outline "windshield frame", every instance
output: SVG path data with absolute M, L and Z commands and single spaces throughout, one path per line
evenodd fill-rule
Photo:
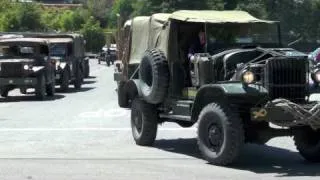
M 268 25 L 266 24 L 273 25 L 271 24 L 275 25 L 277 37 L 277 41 L 276 39 L 275 43 L 269 43 L 271 44 L 269 45 L 274 44 L 280 48 L 283 47 L 282 41 L 281 30 L 281 26 L 279 22 L 267 23 L 260 22 L 258 23 L 226 23 L 226 25 L 238 25 L 236 24 L 243 25 L 245 24 L 250 25 L 259 24 L 263 24 Z M 204 27 L 206 39 L 205 49 L 205 53 L 208 53 L 208 45 L 209 41 L 208 30 L 209 26 L 207 25 L 215 25 L 215 23 L 211 23 L 205 22 L 204 25 Z M 244 44 L 239 43 L 239 47 L 246 44 L 249 46 L 250 44 L 253 45 L 256 43 L 242 43 Z M 218 25 L 221 26 L 221 24 Z M 261 44 L 263 44 L 262 42 Z M 265 44 L 267 44 L 266 42 Z

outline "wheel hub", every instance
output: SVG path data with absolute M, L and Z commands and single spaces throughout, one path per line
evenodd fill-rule
M 223 134 L 221 128 L 217 125 L 211 125 L 208 131 L 209 139 L 210 144 L 215 147 L 220 147 L 223 141 Z
M 139 133 L 141 132 L 142 128 L 142 119 L 139 113 L 134 119 L 134 123 L 136 128 Z

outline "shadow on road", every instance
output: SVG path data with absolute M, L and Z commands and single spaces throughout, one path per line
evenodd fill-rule
M 94 76 L 90 76 L 86 78 L 84 79 L 96 79 L 98 77 Z
M 92 80 L 86 80 L 82 83 L 85 84 L 93 84 L 97 82 L 98 81 Z
M 56 95 L 53 97 L 48 97 L 48 96 L 43 100 L 38 100 L 36 96 L 32 96 L 33 95 L 29 96 L 9 96 L 6 98 L 0 98 L 0 103 L 3 102 L 31 102 L 35 101 L 33 102 L 40 101 L 38 102 L 45 101 L 52 101 L 64 98 L 66 96 L 62 95 Z
M 304 176 L 320 176 L 320 164 L 315 164 L 306 162 L 297 152 L 293 152 L 288 150 L 275 147 L 250 144 L 246 144 L 237 162 L 228 168 L 248 171 L 260 174 L 270 173 L 274 173 L 276 177 Z M 155 147 L 165 151 L 182 154 L 193 157 L 198 158 L 202 158 L 198 149 L 196 139 L 185 139 L 163 140 L 159 140 L 155 142 Z
M 62 92 L 60 88 L 57 88 L 56 91 L 57 93 L 61 93 L 65 94 L 72 93 L 85 92 L 95 89 L 95 87 L 82 87 L 82 88 L 78 90 L 74 88 L 70 87 L 67 92 Z

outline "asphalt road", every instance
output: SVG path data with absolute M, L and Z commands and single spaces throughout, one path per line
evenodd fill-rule
M 202 160 L 196 145 L 196 136 L 195 127 L 184 129 L 174 124 L 168 123 L 161 126 L 154 147 L 139 147 L 135 145 L 132 138 L 129 120 L 131 112 L 118 108 L 112 67 L 108 67 L 104 64 L 98 65 L 96 60 L 91 60 L 91 78 L 86 80 L 82 90 L 78 92 L 72 90 L 68 93 L 59 93 L 53 98 L 43 101 L 36 101 L 32 95 L 20 95 L 17 91 L 9 93 L 10 99 L 0 99 L 0 180 L 8 179 L 59 180 L 100 180 L 119 179 L 128 180 L 137 179 L 141 180 L 168 179 L 209 179 L 254 179 L 319 179 L 320 173 L 320 164 L 311 164 L 303 160 L 297 152 L 291 138 L 277 138 L 269 141 L 267 146 L 247 145 L 241 154 L 240 160 L 234 165 L 228 168 L 209 165 L 206 161 Z

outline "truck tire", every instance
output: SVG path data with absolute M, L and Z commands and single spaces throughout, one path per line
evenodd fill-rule
M 46 91 L 45 76 L 42 74 L 38 76 L 37 79 L 37 83 L 35 89 L 35 94 L 37 99 L 41 100 L 45 99 L 46 93 Z
M 306 127 L 297 130 L 294 135 L 294 141 L 297 148 L 297 149 L 303 157 L 307 160 L 311 162 L 320 162 L 320 130 L 316 131 L 315 131 L 308 127 Z
M 23 94 L 27 94 L 27 88 L 20 88 L 20 93 Z
M 1 94 L 0 95 L 5 98 L 8 97 L 9 90 L 7 89 L 9 88 L 4 88 L 2 89 L 1 90 Z
M 154 104 L 158 104 L 162 102 L 166 95 L 168 90 L 169 82 L 169 70 L 165 55 L 164 54 L 161 50 L 156 49 L 152 49 L 145 52 L 144 56 L 142 58 L 139 71 L 139 77 L 141 82 L 141 86 L 140 87 L 143 98 L 149 103 Z
M 55 94 L 55 81 L 54 79 L 52 83 L 51 81 L 51 83 L 46 85 L 46 92 L 48 96 L 53 97 Z
M 205 159 L 210 163 L 216 165 L 223 166 L 231 164 L 238 156 L 242 146 L 244 143 L 244 132 L 243 125 L 238 115 L 227 107 L 223 107 L 215 103 L 211 103 L 203 108 L 199 116 L 198 123 L 198 136 L 197 140 L 200 151 Z
M 154 142 L 157 134 L 158 122 L 158 118 L 157 111 L 155 106 L 137 98 L 133 100 L 131 111 L 131 122 L 132 134 L 135 141 L 137 145 L 146 146 L 151 146 Z
M 90 69 L 89 62 L 85 62 L 85 70 L 84 77 L 87 78 L 89 77 L 90 73 Z
M 127 93 L 125 92 L 125 88 L 126 82 L 124 81 L 120 81 L 118 85 L 118 91 L 117 89 L 118 97 L 118 103 L 119 107 L 126 108 L 129 106 L 128 97 Z
M 75 89 L 80 90 L 82 85 L 82 74 L 81 70 L 79 66 L 79 65 L 78 63 L 75 76 L 74 85 Z
M 61 80 L 61 84 L 60 87 L 62 92 L 67 92 L 69 88 L 70 76 L 70 74 L 68 70 L 66 68 L 63 72 Z

